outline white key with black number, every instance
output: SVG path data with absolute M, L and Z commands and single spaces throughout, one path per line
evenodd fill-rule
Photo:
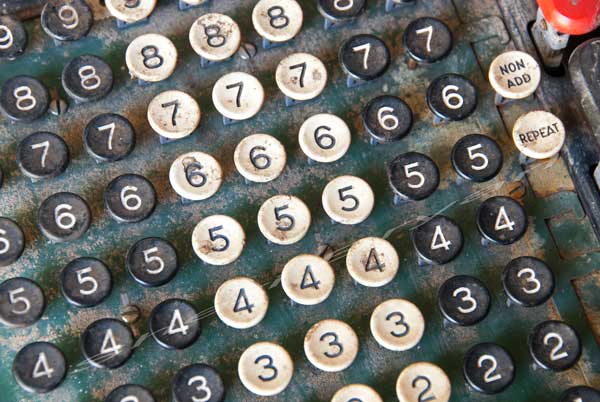
M 263 86 L 258 79 L 248 73 L 240 72 L 234 72 L 225 75 L 218 80 L 215 84 L 212 91 L 212 98 L 215 108 L 227 119 L 231 121 L 238 121 L 250 119 L 256 115 L 262 107 L 265 97 Z
M 425 330 L 425 320 L 423 315 L 417 306 L 408 300 L 400 299 L 389 299 L 377 306 L 373 312 L 370 319 L 370 325 L 371 333 L 377 342 L 385 348 L 394 351 L 405 351 L 414 348 L 421 340 Z
M 307 53 L 294 53 L 281 60 L 277 67 L 275 74 L 276 83 L 281 92 L 287 97 L 295 101 L 305 101 L 313 99 L 320 95 L 326 86 L 328 77 L 327 69 L 322 61 L 314 55 Z
M 237 146 L 234 152 L 234 163 L 239 173 L 247 180 L 252 182 L 265 183 L 274 180 L 281 175 L 286 165 L 287 157 L 285 149 L 281 142 L 272 136 L 265 134 L 252 134 L 242 140 Z
M 241 225 L 233 218 L 223 215 L 212 215 L 201 220 L 196 226 L 192 234 L 192 246 L 195 253 L 201 260 L 211 265 L 226 265 L 235 261 L 242 253 L 245 243 L 245 234 Z
M 177 194 L 181 196 L 183 200 L 190 201 L 198 201 L 207 199 L 213 196 L 218 191 L 221 186 L 223 178 L 223 173 L 220 165 L 218 161 L 210 155 L 202 152 L 188 152 L 178 157 L 172 164 L 169 173 L 169 178 L 171 185 Z
M 343 157 L 349 149 L 351 141 L 351 134 L 348 125 L 340 117 L 330 114 L 318 114 L 310 117 L 303 123 L 299 131 L 298 139 L 301 150 L 306 154 L 310 161 L 329 163 L 336 161 Z
M 153 83 L 165 80 L 174 72 L 177 62 L 178 57 L 177 50 L 171 40 L 162 35 L 150 33 L 139 36 L 130 43 L 126 51 L 125 60 L 131 77 L 141 81 Z
M 322 204 L 325 211 L 330 218 L 335 222 L 348 225 L 352 225 L 360 223 L 368 218 L 374 206 L 374 194 L 369 184 L 362 179 L 354 176 L 339 176 L 328 183 L 324 189 L 322 195 Z
M 169 90 L 159 94 L 152 99 L 148 106 L 147 114 L 148 122 L 154 131 L 167 140 L 174 140 L 181 139 L 189 135 L 198 127 L 201 117 L 201 111 L 200 107 L 194 98 L 188 94 L 184 92 L 176 90 Z
M 346 255 L 346 268 L 353 279 L 361 285 L 369 287 L 381 287 L 391 282 L 395 277 L 398 271 L 399 265 L 399 257 L 397 252 L 391 243 L 384 239 L 375 237 L 365 237 L 353 243 Z
M 366 385 L 360 384 L 350 384 L 338 390 L 332 397 L 331 402 L 383 402 L 379 394 L 372 388 Z
M 226 281 L 219 287 L 215 295 L 214 304 L 216 313 L 222 322 L 231 327 L 238 329 L 247 329 L 258 325 L 263 319 L 268 311 L 269 303 L 269 298 L 264 288 L 257 282 L 251 278 L 241 277 L 237 277 Z
M 448 402 L 451 394 L 451 384 L 447 375 L 441 368 L 434 364 L 427 362 L 416 362 L 403 369 L 398 378 L 396 384 L 396 392 L 399 402 L 421 402 L 425 401 Z
M 262 234 L 272 243 L 283 245 L 288 245 L 296 243 L 303 239 L 311 225 L 311 216 L 310 211 L 304 202 L 300 199 L 296 197 L 288 195 L 277 195 L 266 200 L 259 210 L 257 218 L 259 228 Z
M 193 49 L 203 60 L 203 64 L 207 64 L 207 62 L 218 62 L 226 60 L 235 54 L 240 46 L 241 42 L 241 32 L 237 23 L 230 17 L 223 14 L 213 13 L 209 13 L 201 16 L 194 22 L 189 31 L 189 41 Z
M 296 256 L 286 263 L 282 271 L 281 280 L 282 287 L 287 296 L 294 302 L 303 305 L 313 305 L 318 304 L 326 300 L 331 293 L 335 284 L 335 272 L 329 263 L 321 257 L 308 254 L 302 254 Z
M 116 18 L 117 20 L 122 22 L 121 26 L 124 26 L 128 24 L 133 24 L 144 20 L 150 16 L 156 6 L 157 0 L 105 0 L 106 7 L 112 16 Z
M 310 363 L 322 371 L 331 372 L 337 372 L 342 371 L 349 367 L 354 361 L 358 352 L 359 346 L 358 338 L 354 330 L 347 324 L 339 320 L 333 319 L 327 319 L 319 322 L 312 326 L 307 333 L 304 340 L 304 349 L 306 356 Z
M 242 354 L 238 362 L 238 375 L 243 385 L 251 392 L 257 395 L 264 396 L 271 396 L 279 394 L 285 390 L 289 384 L 292 378 L 294 370 L 293 362 L 288 352 L 280 345 L 270 342 L 260 342 L 254 344 L 246 349 Z
M 288 41 L 292 39 L 300 32 L 303 22 L 303 12 L 301 7 L 296 0 L 260 0 L 255 6 L 252 13 L 252 20 L 254 27 L 257 32 L 263 39 L 263 47 L 268 48 L 271 43 L 280 44 Z

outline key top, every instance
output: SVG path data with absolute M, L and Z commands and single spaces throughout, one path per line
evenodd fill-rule
M 126 259 L 126 268 L 135 281 L 139 283 L 143 286 L 151 287 L 155 287 L 163 285 L 169 282 L 177 274 L 179 267 L 177 252 L 173 245 L 168 241 L 164 239 L 153 237 L 149 237 L 137 241 L 134 245 L 129 248 Z
M 0 59 L 7 59 L 11 60 L 23 54 L 28 44 L 28 36 L 23 23 L 17 19 L 9 15 L 2 15 L 0 18 Z
M 525 114 L 519 117 L 513 126 L 512 135 L 515 145 L 519 151 L 529 158 L 538 159 L 544 159 L 549 158 L 559 153 L 564 143 L 566 134 L 565 128 L 561 120 L 552 113 L 540 110 L 536 110 Z
M 412 233 L 412 243 L 418 255 L 420 265 L 430 264 L 440 265 L 448 263 L 458 256 L 463 246 L 463 235 L 459 225 L 453 220 L 444 216 L 438 215 L 431 218 L 416 228 Z
M 134 149 L 136 142 L 136 136 L 135 129 L 127 118 L 121 115 L 113 113 L 106 113 L 95 116 L 87 125 L 84 131 L 84 144 L 87 152 L 98 162 L 114 162 L 122 159 L 128 156 Z
M 296 197 L 288 195 L 278 195 L 268 199 L 264 202 L 259 210 L 257 219 L 259 228 L 261 232 L 270 242 L 282 245 L 288 245 L 296 243 L 303 239 L 310 227 L 311 221 L 311 216 L 310 211 L 304 202 Z
M 412 128 L 413 120 L 412 110 L 404 101 L 397 97 L 389 95 L 383 95 L 372 99 L 364 109 L 362 117 L 365 128 L 370 136 L 373 143 L 386 143 L 400 140 L 406 136 Z
M 192 247 L 197 256 L 206 263 L 212 265 L 226 265 L 235 261 L 242 253 L 245 243 L 245 234 L 241 225 L 233 218 L 223 215 L 212 215 L 200 221 L 196 226 L 192 234 Z
M 564 322 L 551 320 L 542 322 L 534 328 L 529 337 L 529 350 L 532 357 L 537 364 L 543 368 L 558 372 L 566 370 L 572 367 L 578 362 L 582 352 L 582 347 L 580 338 L 576 330 Z
M 201 110 L 196 100 L 185 92 L 174 90 L 169 90 L 159 94 L 152 99 L 148 106 L 147 114 L 148 122 L 154 131 L 167 141 L 185 138 L 195 131 L 199 124 L 201 119 Z
M 27 391 L 40 394 L 47 393 L 55 389 L 62 383 L 67 371 L 67 362 L 62 352 L 53 344 L 46 342 L 35 342 L 25 345 L 16 355 L 12 367 L 12 371 L 15 378 L 21 387 Z
M 201 65 L 206 66 L 211 63 L 224 61 L 234 55 L 239 49 L 241 42 L 241 32 L 237 23 L 227 15 L 215 13 L 209 13 L 201 16 L 194 22 L 189 31 L 189 41 L 193 49 L 201 58 Z
M 328 183 L 324 189 L 322 195 L 322 204 L 325 211 L 330 218 L 335 222 L 347 225 L 353 225 L 358 224 L 366 220 L 371 213 L 374 205 L 374 194 L 369 184 L 362 179 L 354 176 L 339 176 Z
M 448 56 L 452 49 L 453 43 L 453 37 L 452 33 L 446 24 L 442 21 L 436 18 L 430 17 L 423 17 L 412 21 L 406 28 L 403 34 L 403 44 L 409 57 L 417 62 L 427 64 L 438 62 Z
M 454 324 L 462 326 L 469 326 L 474 325 L 482 321 L 487 315 L 489 311 L 491 303 L 491 298 L 488 288 L 478 279 L 470 276 L 462 275 L 457 275 L 445 281 L 440 288 L 438 294 L 438 305 L 445 319 Z
M 112 16 L 117 19 L 117 25 L 119 28 L 123 28 L 129 25 L 141 22 L 148 18 L 156 6 L 157 0 L 105 0 L 106 7 Z
M 260 81 L 253 76 L 243 72 L 234 72 L 222 76 L 215 84 L 212 91 L 212 98 L 214 106 L 224 117 L 224 122 L 227 124 L 238 121 L 250 119 L 256 115 L 262 107 L 265 97 L 264 89 Z
M 313 161 L 325 163 L 335 162 L 345 155 L 349 148 L 351 143 L 351 135 L 349 127 L 342 119 L 335 115 L 322 113 L 311 116 L 303 123 L 299 131 L 298 138 L 300 147 L 309 159 L 309 162 Z
M 289 354 L 284 348 L 277 344 L 269 342 L 259 342 L 251 346 L 244 351 L 241 356 L 238 363 L 238 374 L 242 383 L 248 390 L 257 395 L 264 396 L 271 396 L 279 394 L 285 390 L 292 379 L 294 368 L 293 362 Z
M 327 83 L 328 74 L 325 66 L 321 60 L 311 54 L 305 53 L 294 53 L 281 60 L 276 69 L 275 76 L 277 86 L 286 97 L 286 104 L 290 105 L 296 102 L 308 101 L 317 97 L 322 93 Z
M 5 81 L 0 90 L 0 112 L 6 117 L 16 121 L 21 121 L 30 122 L 40 118 L 46 113 L 49 105 L 49 94 L 45 85 L 37 79 L 29 76 L 20 75 L 22 76 L 16 76 Z
M 455 144 L 452 150 L 451 157 L 452 163 L 455 170 L 462 178 L 476 182 L 483 182 L 488 181 L 495 177 L 502 168 L 503 160 L 503 154 L 497 142 L 491 138 L 487 136 L 479 134 L 471 134 L 463 137 Z
M 336 392 L 330 402 L 358 402 L 362 401 L 375 402 L 384 402 L 374 389 L 368 386 L 360 384 L 352 384 L 344 387 L 340 389 Z
M 326 300 L 332 292 L 335 282 L 335 274 L 329 263 L 324 259 L 318 256 L 306 254 L 302 254 L 293 258 L 287 262 L 282 271 L 281 278 L 281 283 L 285 293 L 292 301 L 302 305 L 313 305 L 318 304 Z
M 155 399 L 150 391 L 146 388 L 142 386 L 133 384 L 126 384 L 118 387 L 111 391 L 109 395 L 104 399 L 104 402 L 129 402 L 127 401 L 136 402 L 155 402 Z
M 509 262 L 505 268 L 502 275 L 502 283 L 505 292 L 510 299 L 523 306 L 528 307 L 537 306 L 547 301 L 553 294 L 555 287 L 555 279 L 552 271 L 547 264 L 541 260 L 534 257 L 518 257 Z
M 91 223 L 91 211 L 89 206 L 85 200 L 76 194 L 65 192 L 60 192 L 52 195 L 43 201 L 38 210 L 37 216 L 38 226 L 43 235 L 53 242 L 60 242 L 73 241 L 83 236 L 87 231 Z
M 479 231 L 483 237 L 484 242 L 489 242 L 504 245 L 509 245 L 519 240 L 526 232 L 528 225 L 528 218 L 525 209 L 516 201 L 509 197 L 501 196 L 497 196 L 485 200 L 480 206 L 477 212 L 477 226 Z
M 490 65 L 488 75 L 489 82 L 496 92 L 500 97 L 513 100 L 526 98 L 535 92 L 541 80 L 541 73 L 539 65 L 535 59 L 530 55 L 524 52 L 514 50 L 502 53 L 495 58 Z
M 171 386 L 173 402 L 192 402 L 201 400 L 207 402 L 223 402 L 225 394 L 225 387 L 221 376 L 215 368 L 206 364 L 192 364 L 179 370 L 172 380 Z
M 221 186 L 223 174 L 221 167 L 218 161 L 208 154 L 201 152 L 188 152 L 178 157 L 172 164 L 169 173 L 169 180 L 175 192 L 181 196 L 184 201 L 198 201 L 207 199 L 216 194 Z
M 167 299 L 156 306 L 150 314 L 149 323 L 149 331 L 156 342 L 162 347 L 166 349 L 184 349 L 190 346 L 197 340 L 200 335 L 202 330 L 202 326 L 196 310 L 191 304 L 184 300 L 180 299 Z
M 366 0 L 318 0 L 317 5 L 318 12 L 325 18 L 325 29 L 329 29 L 335 26 L 351 21 L 360 15 L 364 10 Z
M 42 179 L 55 177 L 63 173 L 66 169 L 70 161 L 70 153 L 66 142 L 60 137 L 55 134 L 48 132 L 38 132 L 30 135 L 23 139 L 19 144 L 17 148 L 17 163 L 22 173 L 32 179 Z
M 306 356 L 310 363 L 322 371 L 331 372 L 337 372 L 342 371 L 349 367 L 354 361 L 358 352 L 359 346 L 358 338 L 354 330 L 347 324 L 341 321 L 333 319 L 327 319 L 314 324 L 307 333 L 304 339 L 304 349 Z
M 435 399 L 436 402 L 448 402 L 451 394 L 451 384 L 449 379 L 445 372 L 439 367 L 429 362 L 419 362 L 411 364 L 402 370 L 396 382 L 396 391 L 397 397 L 400 402 L 415 402 Z
M 0 217 L 0 267 L 5 267 L 12 264 L 17 261 L 24 251 L 25 245 L 25 240 L 23 232 L 19 225 L 14 221 L 8 218 Z
M 101 99 L 109 94 L 113 86 L 113 73 L 111 67 L 102 59 L 96 56 L 87 54 L 72 59 L 64 68 L 62 72 L 61 79 L 63 87 L 68 96 L 78 102 L 85 102 L 96 101 Z
M 405 351 L 414 348 L 421 340 L 425 330 L 425 320 L 419 308 L 410 301 L 402 299 L 390 299 L 382 303 L 376 307 L 371 316 L 370 323 L 370 329 L 373 336 L 378 343 L 385 348 L 394 351 Z
M 44 295 L 42 290 L 37 283 L 27 278 L 18 277 L 6 280 L 0 284 L 0 322 L 9 327 L 26 327 L 32 325 L 40 319 L 45 309 L 46 304 Z
M 499 345 L 492 343 L 481 343 L 472 347 L 466 354 L 463 365 L 463 374 L 468 384 L 477 391 L 486 394 L 497 394 L 506 390 L 512 383 L 515 377 L 515 364 L 509 352 Z
M 123 365 L 130 357 L 133 352 L 134 337 L 129 327 L 121 321 L 110 318 L 105 318 L 93 322 L 84 331 L 81 336 L 80 342 L 82 354 L 91 366 L 98 368 L 103 368 L 114 369 Z
M 258 325 L 263 319 L 268 311 L 269 303 L 269 299 L 267 293 L 261 285 L 253 279 L 242 277 L 238 277 L 226 281 L 217 290 L 214 301 L 215 311 L 222 322 L 231 327 L 239 329 L 247 329 Z
M 56 41 L 75 41 L 80 39 L 88 34 L 94 22 L 92 11 L 88 5 L 84 0 L 48 0 L 43 9 L 41 15 L 41 26 L 46 33 Z
M 600 392 L 593 388 L 586 386 L 576 386 L 570 388 L 564 392 L 562 396 L 560 397 L 559 402 L 600 402 Z
M 339 54 L 340 62 L 344 71 L 348 75 L 347 84 L 349 88 L 375 79 L 383 75 L 387 70 L 391 62 L 391 58 L 389 50 L 385 42 L 381 39 L 373 35 L 367 34 L 360 34 L 350 38 L 342 44 Z
M 432 81 L 427 91 L 427 102 L 430 109 L 434 115 L 434 124 L 446 121 L 459 121 L 465 119 L 475 112 L 478 102 L 478 96 L 476 87 L 466 77 L 456 74 L 445 74 Z
M 234 163 L 239 173 L 248 181 L 260 183 L 265 183 L 274 180 L 281 175 L 286 165 L 287 157 L 284 146 L 275 138 L 269 135 L 263 134 L 253 134 L 242 139 L 235 149 L 234 156 Z
M 371 287 L 381 287 L 391 282 L 396 276 L 399 266 L 399 257 L 394 247 L 387 241 L 381 238 L 373 237 L 365 237 L 353 243 L 346 255 L 346 267 L 350 275 L 355 281 L 364 286 Z
M 105 189 L 104 196 L 104 202 L 105 206 L 112 218 L 118 222 L 125 223 L 132 223 L 139 222 L 149 217 L 155 209 L 157 198 L 156 192 L 152 183 L 142 176 L 134 174 L 124 174 L 112 180 Z
M 112 274 L 108 267 L 101 261 L 97 259 L 88 257 L 82 257 L 72 261 L 61 271 L 60 278 L 61 291 L 66 300 L 73 305 L 79 307 L 92 307 L 97 305 L 104 301 L 110 295 L 113 285 Z
M 286 42 L 292 39 L 300 32 L 303 22 L 303 12 L 301 7 L 296 0 L 260 0 L 255 6 L 252 13 L 252 20 L 254 27 L 257 32 L 263 39 L 263 47 L 268 48 L 272 46 Z
M 440 175 L 439 170 L 435 162 L 430 158 L 423 154 L 415 152 L 407 152 L 407 153 L 396 156 L 389 165 L 387 169 L 389 183 L 395 195 L 394 203 L 398 204 L 406 200 L 419 201 L 429 197 L 438 187 L 440 180 Z
M 147 83 L 161 82 L 171 76 L 175 69 L 178 58 L 177 50 L 171 40 L 164 36 L 157 34 L 145 34 L 139 36 L 130 43 L 126 50 L 125 59 L 131 77 Z

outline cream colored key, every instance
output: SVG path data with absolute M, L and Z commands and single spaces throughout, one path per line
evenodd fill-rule
M 358 352 L 359 345 L 357 336 L 353 329 L 347 324 L 341 321 L 333 319 L 327 319 L 317 323 L 310 328 L 305 337 L 304 342 L 304 350 L 308 359 L 313 365 L 321 370 L 329 372 L 336 372 L 341 371 L 349 367 L 354 361 Z
M 119 20 L 129 24 L 140 21 L 150 16 L 156 6 L 157 0 L 105 0 L 104 4 L 112 16 Z
M 183 2 L 184 3 L 190 6 L 198 6 L 206 3 L 210 0 L 182 0 Z
M 139 36 L 130 43 L 126 51 L 126 63 L 131 77 L 147 82 L 158 82 L 167 79 L 173 72 L 176 66 L 178 57 L 177 50 L 171 41 L 167 37 L 157 34 L 145 34 Z
M 344 387 L 340 389 L 336 392 L 330 402 L 383 402 L 383 401 L 377 392 L 370 387 L 366 385 L 360 384 L 352 384 Z
M 237 277 L 224 282 L 217 290 L 214 301 L 215 310 L 219 318 L 228 326 L 239 329 L 245 329 L 253 327 L 259 324 L 263 319 L 267 312 L 269 304 L 269 300 L 266 292 L 262 286 L 253 279 L 242 277 Z
M 420 341 L 423 335 L 425 328 L 425 322 L 422 314 L 418 307 L 409 301 L 402 299 L 390 299 L 377 306 L 371 315 L 370 324 L 371 333 L 378 343 L 387 349 L 394 351 L 406 351 L 416 346 Z
M 259 210 L 257 219 L 259 228 L 261 232 L 267 239 L 273 243 L 283 245 L 289 245 L 298 242 L 306 235 L 311 223 L 311 215 L 309 209 L 303 201 L 296 197 L 288 195 L 277 195 L 266 200 Z
M 327 83 L 328 76 L 326 67 L 320 59 L 308 53 L 294 53 L 284 58 L 279 64 L 276 70 L 275 76 L 277 85 L 283 94 L 292 99 L 299 101 L 305 101 L 315 98 L 321 94 Z
M 276 395 L 284 391 L 289 384 L 292 378 L 294 369 L 293 362 L 289 354 L 284 348 L 277 344 L 269 342 L 259 342 L 246 349 L 241 356 L 238 363 L 238 374 L 243 385 L 251 392 L 257 395 L 264 396 L 271 396 Z
M 301 127 L 299 133 L 299 144 L 303 152 L 313 161 L 328 163 L 336 161 L 345 155 L 351 143 L 351 134 L 348 126 L 343 120 L 336 116 L 331 114 L 318 114 L 312 116 L 305 121 Z
M 213 103 L 216 109 L 225 117 L 235 121 L 244 120 L 251 118 L 257 114 L 260 110 L 264 101 L 264 90 L 261 83 L 252 75 L 242 72 L 234 72 L 225 75 L 218 80 L 213 87 L 212 96 Z
M 557 154 L 561 149 L 564 143 L 566 134 L 564 125 L 560 119 L 550 112 L 539 110 L 526 113 L 518 118 L 513 127 L 512 134 L 514 143 L 521 153 L 529 157 L 535 159 L 544 159 L 549 158 Z
M 541 73 L 539 65 L 535 59 L 527 53 L 519 51 L 508 51 L 497 56 L 490 65 L 488 76 L 489 82 L 497 93 L 503 97 L 509 99 L 522 99 L 534 93 L 539 85 L 541 77 Z
M 386 285 L 393 280 L 397 273 L 399 265 L 399 257 L 394 247 L 387 241 L 383 239 L 375 237 L 366 237 L 353 243 L 346 256 L 346 266 L 349 273 L 355 281 L 365 286 L 372 287 L 378 287 Z
M 260 0 L 254 7 L 252 15 L 252 19 L 254 27 L 258 34 L 269 42 L 279 43 L 288 41 L 292 39 L 300 32 L 303 22 L 303 11 L 297 1 L 293 0 Z
M 223 215 L 212 215 L 201 220 L 196 226 L 192 234 L 192 246 L 194 251 L 199 258 L 205 262 L 212 265 L 224 265 L 234 262 L 241 254 L 245 244 L 245 234 L 241 225 L 233 218 Z
M 313 305 L 321 303 L 328 298 L 332 291 L 335 283 L 335 274 L 329 263 L 321 257 L 308 254 L 302 254 L 293 258 L 284 266 L 281 276 L 281 284 L 287 296 L 294 302 L 304 305 Z
M 214 62 L 221 61 L 227 59 L 236 53 L 241 43 L 241 34 L 240 29 L 237 23 L 227 15 L 215 13 L 210 13 L 201 16 L 194 22 L 189 32 L 189 41 L 194 51 L 199 55 L 206 60 Z
M 153 98 L 148 107 L 147 116 L 149 122 L 154 131 L 163 137 L 172 140 L 180 139 L 189 135 L 198 127 L 201 117 L 201 111 L 197 101 L 185 92 L 174 90 L 169 90 L 159 94 Z
M 434 400 L 437 402 L 448 402 L 451 394 L 451 384 L 445 372 L 440 368 L 432 363 L 424 362 L 418 362 L 410 365 L 403 369 L 398 378 L 396 384 L 396 391 L 399 402 L 419 402 L 425 400 Z
M 253 134 L 243 139 L 236 148 L 234 154 L 234 162 L 238 171 L 243 177 L 252 182 L 265 183 L 276 179 L 282 172 L 286 164 L 286 154 L 285 149 L 281 143 L 275 138 L 269 135 L 263 134 Z
M 207 199 L 214 195 L 220 188 L 222 181 L 222 170 L 218 161 L 208 154 L 201 152 L 190 152 L 180 156 L 172 163 L 169 174 L 169 178 L 171 185 L 178 195 L 185 199 L 193 201 L 198 201 Z
M 374 194 L 368 183 L 362 179 L 354 176 L 339 176 L 328 183 L 323 191 L 322 198 L 323 207 L 328 216 L 334 221 L 339 223 L 351 225 L 360 223 L 367 219 L 373 209 L 374 203 Z

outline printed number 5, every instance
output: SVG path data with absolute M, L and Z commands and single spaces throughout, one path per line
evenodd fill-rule
M 353 189 L 353 186 L 348 186 L 337 190 L 339 191 L 338 192 L 340 201 L 352 200 L 353 204 L 353 205 L 349 207 L 345 206 L 342 206 L 342 210 L 347 212 L 351 212 L 356 210 L 357 209 L 359 205 L 359 201 L 357 197 L 353 195 L 349 194 L 344 194 L 344 193 Z

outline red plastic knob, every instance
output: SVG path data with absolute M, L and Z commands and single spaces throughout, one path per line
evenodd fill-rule
M 572 35 L 583 35 L 595 29 L 600 23 L 600 0 L 536 0 L 546 20 L 559 32 Z

